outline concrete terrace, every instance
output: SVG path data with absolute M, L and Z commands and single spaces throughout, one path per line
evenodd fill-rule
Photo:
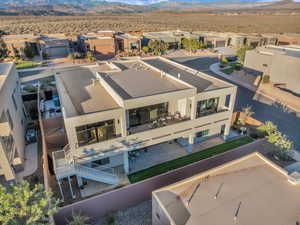
M 183 81 L 191 85 L 196 87 L 198 93 L 201 92 L 220 88 L 229 87 L 230 87 L 230 84 L 221 81 L 216 79 L 205 76 L 205 77 L 200 74 L 193 74 L 192 72 L 188 71 L 182 67 L 176 66 L 175 64 L 169 63 L 159 58 L 154 58 L 156 59 L 144 59 L 143 61 L 148 64 L 169 74 L 175 78 L 178 78 Z

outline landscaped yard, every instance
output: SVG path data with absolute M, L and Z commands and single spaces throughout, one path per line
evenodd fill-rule
M 39 62 L 29 61 L 20 61 L 16 62 L 16 67 L 17 69 L 21 69 L 34 68 L 39 66 L 40 64 Z
M 139 171 L 128 176 L 131 183 L 133 183 L 141 181 L 167 172 L 187 165 L 216 155 L 233 149 L 251 142 L 255 140 L 250 137 L 243 137 L 238 139 L 231 141 L 212 147 L 206 149 L 180 158 L 163 163 L 144 170 Z
M 229 75 L 234 72 L 234 69 L 232 67 L 228 67 L 230 68 L 222 69 L 221 71 L 226 74 Z
M 220 70 L 222 71 L 222 72 L 229 75 L 233 73 L 235 70 L 240 70 L 242 66 L 241 63 L 237 62 L 231 62 L 229 63 L 228 63 L 226 68 Z

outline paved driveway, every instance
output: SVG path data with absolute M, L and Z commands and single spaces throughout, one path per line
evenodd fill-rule
M 271 121 L 278 126 L 279 130 L 283 133 L 287 135 L 289 139 L 293 141 L 297 150 L 300 150 L 300 113 L 297 114 L 291 110 L 287 110 L 281 106 L 266 98 L 261 96 L 257 96 L 256 94 L 245 88 L 238 85 L 237 99 L 236 100 L 235 110 L 240 110 L 247 105 L 251 105 L 255 113 L 253 117 L 258 120 L 263 122 L 267 121 Z M 209 74 L 223 80 L 230 81 L 220 77 L 209 71 L 209 66 L 214 63 L 219 61 L 216 57 L 185 57 L 181 58 L 174 58 L 173 60 Z

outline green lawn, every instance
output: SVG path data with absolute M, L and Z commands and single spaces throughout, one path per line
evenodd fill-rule
M 234 72 L 234 68 L 232 67 L 228 67 L 230 68 L 222 69 L 221 71 L 226 74 L 229 75 L 233 73 Z
M 41 64 L 39 62 L 29 61 L 18 61 L 16 64 L 16 68 L 18 69 L 22 69 L 33 68 L 37 67 Z
M 133 183 L 141 181 L 167 172 L 187 165 L 213 156 L 222 153 L 251 142 L 255 140 L 250 137 L 244 137 L 231 141 L 212 147 L 206 149 L 199 152 L 193 153 L 189 155 L 173 160 L 160 164 L 144 170 L 139 171 L 128 176 L 131 183 Z

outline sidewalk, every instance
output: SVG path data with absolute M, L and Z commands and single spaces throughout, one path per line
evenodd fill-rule
M 287 93 L 278 93 L 278 91 L 269 91 L 268 92 L 266 88 L 262 88 L 260 87 L 258 88 L 253 85 L 250 85 L 243 82 L 231 76 L 220 71 L 219 67 L 219 63 L 215 63 L 215 64 L 210 65 L 210 70 L 214 73 L 237 84 L 253 92 L 269 99 L 273 101 L 281 104 L 296 112 L 300 112 L 300 104 L 287 100 L 289 97 Z
M 16 174 L 18 180 L 21 180 L 28 176 L 32 175 L 37 169 L 38 167 L 38 150 L 37 143 L 33 143 L 28 145 L 25 147 L 25 155 L 24 170 Z

